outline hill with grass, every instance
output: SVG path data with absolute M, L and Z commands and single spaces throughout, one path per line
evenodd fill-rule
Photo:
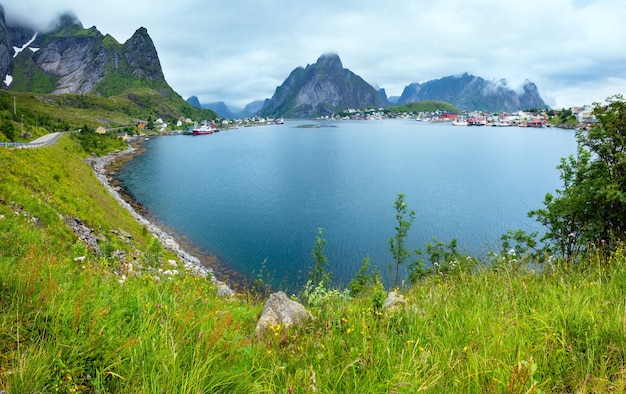
M 47 133 L 55 131 L 67 131 L 88 128 L 93 130 L 102 127 L 114 133 L 123 131 L 133 134 L 144 132 L 149 133 L 156 131 L 148 128 L 141 130 L 137 128 L 139 124 L 152 125 L 154 120 L 162 119 L 170 125 L 168 130 L 181 129 L 187 125 L 176 126 L 178 119 L 182 117 L 200 121 L 204 119 L 216 119 L 217 115 L 213 111 L 195 108 L 189 105 L 172 91 L 165 95 L 148 88 L 144 88 L 114 96 L 106 97 L 96 94 L 41 94 L 26 92 L 0 91 L 0 142 L 9 141 L 26 142 Z
M 432 112 L 441 111 L 443 112 L 458 113 L 462 112 L 458 108 L 451 104 L 445 102 L 433 100 L 423 100 L 425 101 L 412 102 L 402 105 L 390 106 L 385 108 L 385 112 L 394 113 L 409 113 Z

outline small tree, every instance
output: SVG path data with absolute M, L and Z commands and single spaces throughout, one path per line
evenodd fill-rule
M 564 187 L 556 191 L 556 197 L 548 192 L 544 201 L 545 208 L 532 211 L 528 214 L 547 227 L 547 232 L 543 239 L 549 241 L 556 250 L 566 257 L 571 257 L 576 251 L 584 250 L 591 245 L 604 245 L 609 247 L 602 249 L 611 250 L 620 243 L 626 240 L 626 104 L 622 95 L 607 98 L 607 105 L 596 104 L 593 113 L 598 121 L 587 129 L 578 130 L 576 135 L 578 147 L 576 157 L 572 156 L 562 159 L 559 168 Z
M 313 268 L 309 271 L 309 278 L 315 286 L 322 282 L 327 285 L 328 285 L 331 279 L 331 273 L 327 272 L 326 268 L 328 264 L 328 259 L 325 254 L 325 247 L 327 240 L 323 236 L 323 229 L 318 227 L 318 234 L 315 240 L 312 256 L 315 261 Z
M 414 254 L 414 253 L 405 247 L 405 240 L 412 224 L 415 218 L 415 213 L 413 210 L 409 210 L 405 201 L 404 200 L 404 193 L 399 193 L 394 203 L 394 207 L 396 211 L 396 218 L 397 224 L 394 228 L 396 232 L 395 236 L 388 240 L 389 250 L 394 258 L 394 263 L 389 265 L 391 270 L 395 269 L 395 287 L 398 288 L 399 274 L 400 266 L 410 257 Z

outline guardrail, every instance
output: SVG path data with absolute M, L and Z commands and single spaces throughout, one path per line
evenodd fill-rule
M 4 146 L 6 148 L 36 148 L 44 146 L 48 146 L 54 144 L 64 132 L 54 132 L 43 136 L 33 141 L 29 142 L 0 142 L 0 147 Z
M 43 146 L 49 144 L 49 142 L 45 143 L 44 142 L 40 143 L 32 143 L 26 142 L 28 143 L 16 142 L 0 142 L 0 146 L 4 146 L 5 148 L 12 147 L 31 148 Z

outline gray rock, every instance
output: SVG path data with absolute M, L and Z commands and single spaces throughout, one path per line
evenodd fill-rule
M 78 218 L 69 218 L 69 217 L 65 219 L 66 226 L 67 224 L 72 230 L 94 253 L 99 254 L 100 252 L 98 241 L 104 240 L 103 238 L 96 235 L 94 230 L 87 226 Z
M 234 297 L 236 294 L 236 292 L 226 284 L 225 283 L 220 281 L 216 281 L 217 291 L 218 298 L 219 297 L 225 298 L 228 297 Z
M 281 291 L 270 295 L 268 300 L 264 306 L 255 330 L 257 335 L 261 335 L 267 331 L 272 326 L 281 325 L 281 327 L 288 328 L 305 324 L 313 319 L 311 313 L 299 303 L 288 298 L 286 294 Z
M 393 311 L 406 306 L 407 302 L 403 295 L 398 293 L 394 291 L 390 291 L 383 305 L 384 309 L 388 311 Z

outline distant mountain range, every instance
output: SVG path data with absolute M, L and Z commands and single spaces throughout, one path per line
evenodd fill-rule
M 329 115 L 348 108 L 383 107 L 423 101 L 441 101 L 449 103 L 463 111 L 510 112 L 532 108 L 543 109 L 548 107 L 541 97 L 535 84 L 527 80 L 518 90 L 509 87 L 506 80 L 490 81 L 466 73 L 458 76 L 450 76 L 421 83 L 412 83 L 405 87 L 401 97 L 387 97 L 384 89 L 377 89 L 349 70 L 344 69 L 338 54 L 324 54 L 314 64 L 294 69 L 283 83 L 278 87 L 273 96 L 255 113 L 262 116 L 303 117 Z M 233 118 L 242 117 L 242 113 L 233 113 L 224 102 L 205 104 L 200 104 L 195 96 L 187 100 L 196 107 L 210 108 L 225 118 Z M 244 116 L 250 116 L 253 107 Z M 264 103 L 256 100 L 255 104 Z
M 0 85 L 3 89 L 48 94 L 97 94 L 107 97 L 122 95 L 154 113 L 169 117 L 178 117 L 195 111 L 166 82 L 155 46 L 146 29 L 141 26 L 125 44 L 120 44 L 111 35 L 102 35 L 94 26 L 86 30 L 75 16 L 66 13 L 53 22 L 53 28 L 48 32 L 43 33 L 26 25 L 6 23 L 3 7 L 0 4 Z M 204 116 L 216 116 L 208 111 Z
M 463 110 L 480 110 L 488 112 L 510 112 L 518 110 L 533 108 L 543 109 L 548 107 L 539 94 L 536 85 L 527 80 L 518 92 L 508 87 L 506 80 L 501 80 L 496 82 L 490 81 L 466 73 L 459 76 L 450 76 L 420 84 L 416 82 L 406 86 L 397 103 L 398 105 L 427 100 L 435 100 L 447 102 Z
M 218 102 L 208 103 L 201 104 L 197 96 L 191 96 L 186 101 L 191 105 L 197 108 L 209 109 L 217 113 L 222 119 L 243 119 L 251 117 L 257 114 L 267 103 L 270 99 L 254 101 L 246 105 L 243 109 L 230 107 L 222 101 Z

